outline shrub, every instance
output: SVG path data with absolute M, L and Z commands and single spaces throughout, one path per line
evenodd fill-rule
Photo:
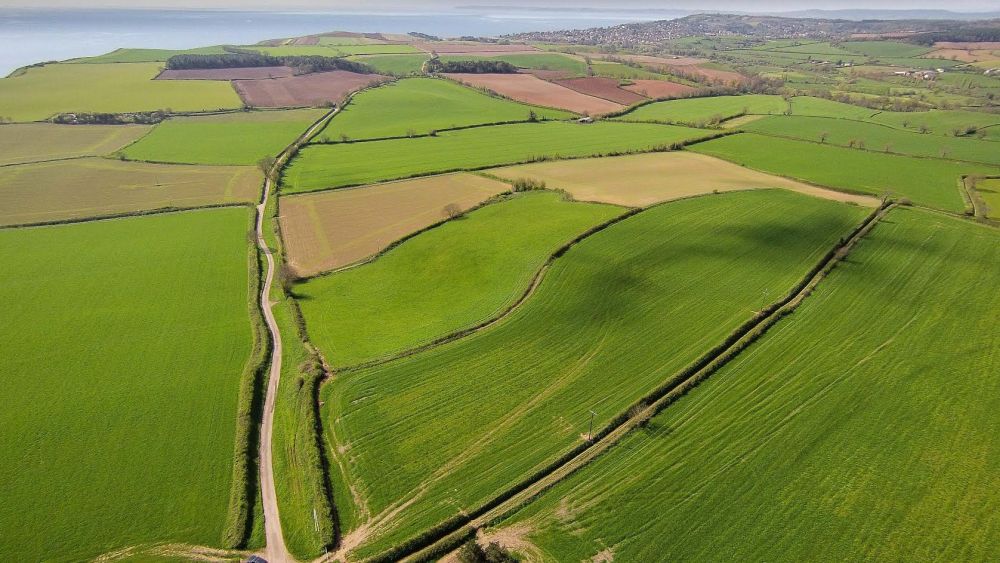
M 522 192 L 538 190 L 542 190 L 546 188 L 546 182 L 530 178 L 516 178 L 513 183 L 513 192 Z

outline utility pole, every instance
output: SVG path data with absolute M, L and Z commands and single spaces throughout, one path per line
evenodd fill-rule
M 596 414 L 593 410 L 589 410 L 591 416 L 588 434 L 588 441 L 591 442 L 593 441 L 593 434 L 592 434 L 594 418 Z

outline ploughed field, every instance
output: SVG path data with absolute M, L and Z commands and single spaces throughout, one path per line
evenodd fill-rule
M 666 148 L 674 144 L 712 136 L 717 132 L 684 127 L 654 124 L 629 124 L 610 122 L 583 124 L 568 122 L 545 122 L 516 124 L 442 132 L 432 137 L 318 145 L 310 145 L 302 149 L 284 172 L 282 190 L 286 193 L 305 192 L 457 170 L 468 170 L 547 158 L 597 156 L 611 153 L 642 152 Z M 370 166 L 374 162 L 380 163 L 377 167 Z
M 245 104 L 251 107 L 283 107 L 316 106 L 340 104 L 348 94 L 365 87 L 388 80 L 388 78 L 377 74 L 362 74 L 346 71 L 337 70 L 282 78 L 259 80 L 233 80 L 233 87 Z
M 817 558 L 816 546 L 822 546 L 822 560 L 994 560 L 1000 555 L 995 539 L 1000 517 L 993 508 L 1000 481 L 994 455 L 1000 434 L 998 382 L 1000 333 L 996 323 L 1000 295 L 980 289 L 1000 283 L 1000 235 L 996 230 L 919 210 L 893 210 L 799 307 L 732 362 L 594 462 L 544 494 L 504 526 L 536 560 L 587 560 L 605 551 L 616 560 L 705 560 L 724 553 L 738 560 L 799 561 Z
M 612 101 L 588 95 L 542 79 L 532 74 L 525 73 L 513 74 L 464 74 L 452 73 L 444 76 L 467 85 L 489 91 L 525 103 L 540 106 L 558 108 L 578 113 L 599 114 L 611 113 L 623 109 L 623 105 Z
M 0 274 L 4 320 L 0 325 L 5 351 L 0 360 L 0 381 L 7 390 L 0 425 L 0 551 L 18 560 L 84 561 L 126 546 L 162 542 L 219 545 L 226 522 L 232 476 L 239 381 L 249 359 L 252 341 L 248 299 L 248 210 L 243 208 L 200 211 L 37 228 L 0 230 L 0 254 L 5 265 Z
M 592 409 L 597 429 L 725 338 L 728 333 L 791 287 L 843 236 L 869 212 L 860 208 L 777 190 L 707 196 L 665 204 L 628 218 L 584 240 L 554 261 L 534 295 L 499 324 L 461 340 L 381 366 L 340 375 L 323 388 L 324 427 L 333 450 L 341 453 L 346 474 L 334 478 L 334 487 L 352 487 L 359 505 L 342 507 L 339 513 L 347 541 L 359 534 L 365 545 L 355 554 L 360 557 L 386 549 L 462 511 L 472 510 L 582 442 Z

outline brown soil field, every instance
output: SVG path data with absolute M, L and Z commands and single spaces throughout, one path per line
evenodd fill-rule
M 474 87 L 485 88 L 512 99 L 535 105 L 564 109 L 578 113 L 587 113 L 595 115 L 618 111 L 624 107 L 620 104 L 583 94 L 562 86 L 542 80 L 531 74 L 444 74 L 449 78 Z
M 623 60 L 650 66 L 692 66 L 708 62 L 708 59 L 689 57 L 679 57 L 675 58 L 669 57 L 661 57 L 645 55 L 639 55 L 623 54 L 619 55 L 597 54 L 590 54 L 591 57 L 602 60 Z
M 32 162 L 89 156 L 103 156 L 114 152 L 142 137 L 150 130 L 152 126 L 138 125 L 61 125 L 46 123 L 0 124 L 0 165 L 22 164 Z
M 685 85 L 662 80 L 657 80 L 635 79 L 631 85 L 623 86 L 624 89 L 649 98 L 673 98 L 680 97 L 694 91 L 695 88 Z
M 457 173 L 311 194 L 287 196 L 281 199 L 279 220 L 290 266 L 301 276 L 309 276 L 358 262 L 382 250 L 392 242 L 444 219 L 443 207 L 454 202 L 464 210 L 474 206 L 494 195 L 511 189 L 507 184 L 471 174 Z
M 638 93 L 620 88 L 618 79 L 599 77 L 578 78 L 558 80 L 553 82 L 581 93 L 600 98 L 624 105 L 630 105 L 647 99 Z
M 977 62 L 995 60 L 1000 59 L 1000 49 L 995 50 L 983 49 L 970 50 L 956 49 L 939 49 L 923 55 L 924 58 L 933 58 L 955 60 L 972 63 Z
M 518 72 L 525 74 L 531 74 L 543 80 L 559 80 L 573 77 L 574 75 L 572 72 L 560 70 L 530 69 L 522 69 Z
M 375 74 L 361 74 L 340 70 L 296 76 L 285 78 L 254 80 L 234 80 L 233 84 L 237 92 L 247 105 L 258 107 L 279 107 L 320 106 L 330 102 L 339 103 L 350 93 L 372 84 L 389 80 L 391 78 Z
M 32 223 L 82 218 L 170 207 L 191 207 L 222 203 L 253 202 L 259 197 L 263 178 L 257 167 L 166 165 L 121 161 L 99 158 L 78 159 L 0 168 L 0 225 Z
M 296 70 L 286 66 L 274 66 L 270 67 L 229 68 L 221 69 L 189 69 L 165 70 L 156 77 L 157 80 L 248 80 L 291 77 L 296 75 Z
M 457 55 L 472 54 L 499 54 L 522 53 L 536 53 L 540 50 L 529 45 L 507 44 L 509 45 L 467 42 L 418 42 L 413 44 L 413 46 L 428 53 L 435 52 L 439 54 Z
M 546 162 L 493 169 L 488 172 L 504 179 L 530 178 L 545 181 L 548 187 L 565 190 L 578 200 L 602 202 L 634 207 L 641 207 L 668 200 L 718 191 L 766 188 L 782 188 L 818 197 L 875 207 L 879 203 L 876 198 L 838 192 L 755 171 L 705 155 L 683 151 L 664 153 L 651 153 L 618 157 Z
M 669 58 L 644 55 L 603 55 L 599 54 L 592 57 L 604 60 L 612 60 L 616 59 L 634 62 L 653 69 L 676 73 L 680 75 L 689 74 L 699 75 L 715 81 L 729 83 L 743 80 L 743 76 L 735 72 L 704 68 L 698 65 L 709 62 L 707 59 L 690 57 Z
M 733 83 L 740 82 L 745 78 L 740 74 L 735 72 L 713 69 L 709 69 L 698 66 L 678 66 L 669 68 L 667 70 L 682 76 L 686 73 L 699 75 L 714 81 L 724 83 Z

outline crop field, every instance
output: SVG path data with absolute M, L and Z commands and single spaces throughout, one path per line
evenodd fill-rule
M 903 130 L 880 124 L 833 118 L 798 116 L 772 116 L 744 125 L 742 129 L 756 133 L 801 139 L 873 151 L 975 162 L 1000 165 L 1000 144 L 992 141 L 960 137 L 953 137 L 943 140 L 936 136 L 921 134 L 915 130 Z
M 483 55 L 464 54 L 460 55 L 441 55 L 441 60 L 445 62 L 450 61 L 473 60 L 495 60 L 507 62 L 519 68 L 525 69 L 556 70 L 569 72 L 575 75 L 582 76 L 587 73 L 586 63 L 581 59 L 573 56 L 559 53 L 520 53 L 499 55 L 495 54 Z
M 395 241 L 447 218 L 444 208 L 452 203 L 464 211 L 512 187 L 508 184 L 471 174 L 457 173 L 369 186 L 282 198 L 280 223 L 290 265 L 300 276 L 310 276 L 357 262 L 379 252 Z
M 97 158 L 85 158 L 0 168 L 0 226 L 67 220 L 172 207 L 185 208 L 227 203 L 254 202 L 259 196 L 263 177 L 256 167 L 198 166 L 184 166 L 126 162 Z
M 994 414 L 1000 406 L 996 322 L 1000 293 L 979 291 L 1000 283 L 1000 232 L 916 209 L 893 211 L 803 304 L 739 357 L 587 467 L 546 493 L 507 525 L 539 560 L 586 560 L 605 551 L 616 560 L 706 560 L 722 552 L 735 560 L 799 561 L 816 559 L 819 545 L 824 560 L 996 560 L 1000 547 L 992 540 L 1000 526 L 995 506 L 1000 477 L 988 452 L 999 448 L 1000 424 Z
M 887 57 L 894 58 L 905 58 L 921 56 L 929 51 L 929 47 L 914 44 L 888 41 L 849 41 L 840 43 L 841 47 L 849 51 L 858 53 L 877 58 Z
M 642 207 L 668 200 L 709 193 L 762 188 L 780 188 L 818 197 L 873 207 L 879 205 L 876 198 L 838 192 L 755 171 L 717 158 L 686 151 L 663 153 L 653 153 L 592 159 L 545 162 L 487 170 L 492 175 L 511 180 L 527 178 L 545 182 L 550 189 L 566 190 L 576 200 L 601 202 L 634 207 Z
M 159 124 L 147 135 L 124 151 L 126 158 L 133 160 L 194 164 L 253 165 L 261 158 L 276 155 L 326 112 L 318 109 L 304 109 L 283 111 L 255 111 L 206 116 L 173 118 Z
M 74 59 L 64 62 L 79 64 L 128 63 L 164 62 L 174 55 L 183 54 L 223 54 L 227 52 L 222 46 L 210 46 L 197 48 L 181 50 L 137 48 L 122 48 L 97 56 Z
M 527 104 L 564 109 L 578 113 L 601 114 L 614 112 L 623 109 L 622 105 L 611 101 L 593 97 L 547 81 L 528 73 L 519 74 L 444 74 L 444 76 L 473 87 L 484 89 Z
M 346 96 L 355 91 L 390 79 L 376 74 L 362 74 L 340 70 L 309 74 L 285 78 L 253 80 L 236 80 L 232 82 L 233 87 L 247 106 L 254 107 L 287 107 L 320 106 L 332 104 L 340 104 Z
M 601 76 L 619 79 L 625 79 L 632 80 L 637 79 L 660 80 L 667 80 L 668 76 L 650 71 L 643 68 L 637 68 L 616 62 L 592 61 L 590 66 L 595 76 Z
M 296 287 L 296 294 L 302 295 L 302 310 L 314 341 L 331 364 L 338 366 L 362 363 L 421 345 L 433 339 L 487 320 L 512 304 L 528 287 L 532 277 L 552 251 L 586 230 L 625 211 L 616 206 L 567 202 L 560 194 L 550 192 L 528 193 L 487 205 L 458 220 L 451 221 L 403 243 L 371 263 L 327 276 L 316 278 Z M 359 314 L 344 315 L 342 311 L 354 311 Z
M 263 67 L 229 68 L 207 69 L 167 69 L 157 75 L 156 80 L 218 80 L 222 81 L 284 78 L 296 76 L 296 70 L 287 66 L 267 66 Z
M 365 55 L 348 57 L 351 60 L 365 64 L 373 68 L 376 72 L 387 75 L 394 75 L 398 76 L 419 73 L 422 69 L 424 63 L 428 60 L 429 56 L 424 54 L 412 54 L 408 55 Z
M 642 106 L 618 118 L 624 121 L 640 121 L 693 123 L 704 123 L 715 120 L 721 120 L 744 114 L 782 114 L 788 109 L 788 105 L 780 96 L 764 95 L 748 95 L 746 96 L 726 96 L 703 98 L 692 98 L 653 103 Z
M 434 137 L 306 146 L 285 170 L 282 189 L 286 193 L 305 192 L 450 171 L 475 169 L 541 159 L 592 156 L 630 151 L 645 152 L 683 142 L 710 136 L 714 132 L 684 127 L 654 124 L 632 124 L 609 122 L 582 124 L 571 122 L 545 122 L 507 125 L 443 132 Z M 370 166 L 371 162 L 379 162 L 377 169 Z
M 319 136 L 319 140 L 340 141 L 345 136 L 350 140 L 425 135 L 436 130 L 480 124 L 528 120 L 532 111 L 539 119 L 566 119 L 574 116 L 568 112 L 526 105 L 499 98 L 491 97 L 465 86 L 446 80 L 430 78 L 412 78 L 402 80 L 360 93 L 326 127 Z
M 961 213 L 965 208 L 959 186 L 960 176 L 967 174 L 988 174 L 1000 172 L 997 168 L 991 166 L 877 153 L 795 140 L 751 134 L 739 134 L 694 145 L 690 150 L 732 161 L 750 168 L 794 178 L 828 187 L 880 196 L 887 193 L 910 199 L 913 203 Z
M 331 446 L 345 453 L 346 480 L 359 495 L 370 518 L 364 529 L 367 544 L 355 554 L 361 558 L 464 510 L 471 509 L 581 442 L 587 431 L 590 410 L 595 411 L 595 430 L 711 347 L 770 300 L 765 294 L 782 295 L 869 211 L 860 208 L 777 190 L 709 196 L 670 203 L 628 218 L 582 241 L 553 263 L 534 295 L 501 323 L 475 335 L 401 360 L 336 378 L 323 389 L 324 426 Z M 341 522 L 345 530 L 356 529 L 362 522 Z M 421 431 L 399 432 L 404 427 Z
M 696 90 L 693 87 L 663 80 L 636 79 L 629 81 L 632 83 L 621 86 L 626 90 L 637 93 L 642 96 L 655 99 L 666 98 L 675 98 L 690 94 Z
M 630 105 L 645 100 L 644 96 L 619 87 L 619 81 L 614 78 L 596 77 L 573 78 L 556 80 L 555 83 L 587 95 L 608 100 L 623 105 Z
M 118 63 L 113 64 L 52 64 L 36 68 L 31 68 L 16 76 L 0 79 L 0 115 L 14 121 L 35 121 L 47 119 L 55 114 L 67 112 L 107 112 L 150 111 L 169 108 L 175 111 L 198 111 L 240 107 L 242 104 L 229 84 L 216 82 L 172 81 L 153 81 L 161 66 L 156 63 Z
M 88 156 L 102 156 L 112 153 L 133 142 L 150 131 L 150 127 L 139 125 L 117 126 L 93 125 L 83 125 L 69 126 L 44 123 L 33 123 L 29 124 L 9 124 L 0 126 L 0 166 Z
M 5 351 L 0 360 L 0 379 L 8 391 L 0 417 L 0 498 L 0 551 L 13 560 L 80 561 L 131 545 L 167 541 L 219 546 L 226 517 L 232 474 L 239 380 L 249 357 L 252 341 L 248 304 L 248 209 L 209 210 L 39 228 L 0 230 L 1 281 L 4 321 L 0 326 Z

